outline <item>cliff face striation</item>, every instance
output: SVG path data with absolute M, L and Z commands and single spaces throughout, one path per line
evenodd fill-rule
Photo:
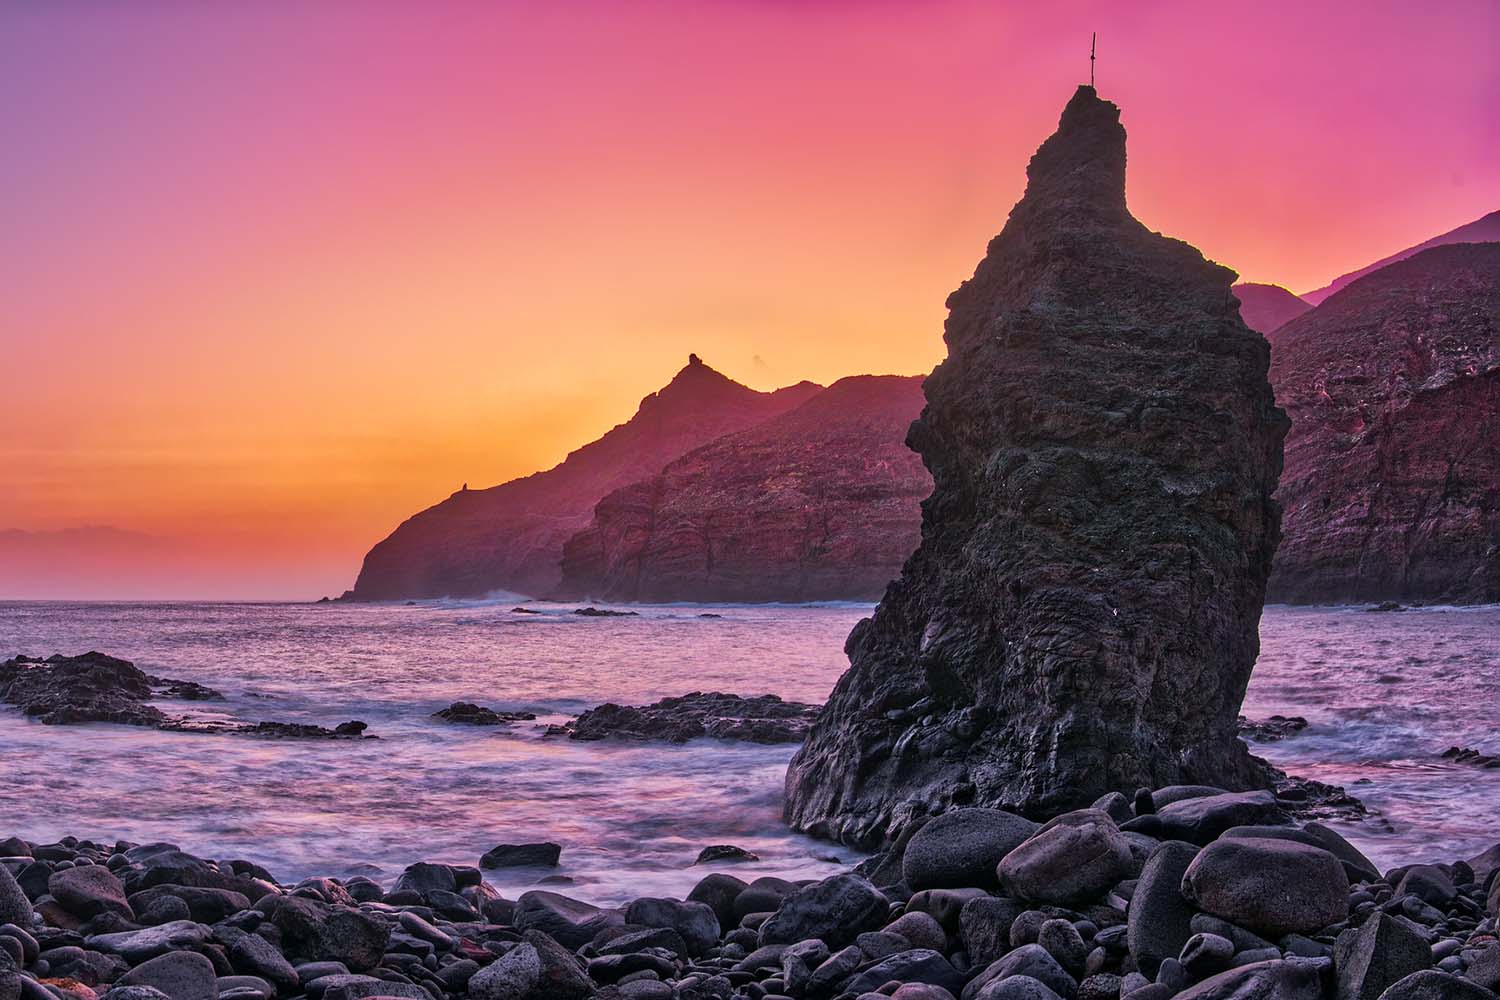
M 564 548 L 562 595 L 617 601 L 795 601 L 877 598 L 919 542 L 920 502 L 931 490 L 931 480 L 919 457 L 904 445 L 907 429 L 923 404 L 919 377 L 855 376 L 838 382 L 787 413 L 686 454 L 652 477 L 611 493 L 598 504 L 591 524 Z
M 915 816 L 962 804 L 1004 806 L 1036 815 L 1087 803 L 1106 791 L 1193 781 L 1244 789 L 1265 780 L 1235 733 L 1237 712 L 1258 650 L 1257 625 L 1280 522 L 1275 490 L 1287 424 L 1267 381 L 1269 346 L 1240 320 L 1230 272 L 1184 243 L 1150 232 L 1127 212 L 1125 197 L 1125 136 L 1116 107 L 1082 86 L 1028 167 L 1028 188 L 972 278 L 948 299 L 947 358 L 925 382 L 926 407 L 908 436 L 934 477 L 934 491 L 923 505 L 922 542 L 871 618 L 857 625 L 845 646 L 852 663 L 786 774 L 786 816 L 795 828 L 865 846 L 898 834 Z
M 1255 283 L 1241 283 L 1233 286 L 1232 291 L 1240 303 L 1240 314 L 1246 325 L 1256 331 L 1268 336 L 1286 323 L 1313 308 L 1312 304 L 1279 285 Z
M 1285 534 L 1269 589 L 1272 600 L 1321 603 L 1384 600 L 1500 601 L 1500 250 L 1500 243 L 1444 245 L 1385 267 L 1354 282 L 1278 332 L 1271 373 L 1279 400 L 1294 420 L 1286 445 L 1286 470 L 1277 496 L 1285 510 Z
M 576 451 L 553 469 L 487 489 L 461 491 L 408 519 L 369 552 L 353 589 L 344 595 L 345 599 L 364 600 L 478 596 L 499 590 L 538 595 L 552 591 L 560 583 L 562 548 L 567 539 L 588 525 L 595 504 L 610 491 L 653 474 L 684 453 L 724 435 L 752 426 L 795 407 L 822 388 L 808 381 L 770 393 L 757 392 L 713 370 L 693 355 L 666 387 L 643 399 L 634 417 Z

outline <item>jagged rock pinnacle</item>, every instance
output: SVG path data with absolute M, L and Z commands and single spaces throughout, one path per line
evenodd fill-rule
M 1267 342 L 1242 324 L 1229 287 L 1235 276 L 1187 244 L 1152 233 L 1129 215 L 1124 197 L 1125 137 L 1117 107 L 1081 86 L 1028 166 L 1028 188 L 972 277 L 948 298 L 947 358 L 925 382 L 926 407 L 907 437 L 934 476 L 934 491 L 923 507 L 923 540 L 871 618 L 857 625 L 845 646 L 852 663 L 787 773 L 786 816 L 795 828 L 871 847 L 926 815 L 957 805 L 1003 806 L 1040 816 L 1090 802 L 1105 792 L 1192 782 L 1245 789 L 1266 780 L 1236 735 L 1236 715 L 1258 650 L 1258 619 L 1279 530 L 1276 486 L 1287 423 L 1271 393 Z

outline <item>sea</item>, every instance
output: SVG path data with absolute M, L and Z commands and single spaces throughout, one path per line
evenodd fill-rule
M 581 742 L 545 735 L 546 728 L 603 702 L 642 704 L 696 690 L 822 702 L 847 664 L 842 643 L 872 605 L 632 606 L 631 617 L 583 617 L 571 605 L 529 604 L 531 615 L 502 600 L 371 605 L 267 603 L 0 603 L 0 657 L 100 651 L 132 660 L 149 673 L 204 683 L 225 693 L 224 702 L 161 702 L 168 713 L 333 725 L 357 718 L 379 739 L 310 741 L 168 732 L 114 725 L 45 726 L 0 705 L 0 833 L 43 843 L 68 835 L 108 841 L 171 842 L 200 856 L 257 861 L 285 883 L 314 875 L 364 875 L 389 883 L 416 860 L 471 864 L 496 844 L 553 841 L 563 846 L 559 868 L 491 871 L 489 881 L 508 895 L 539 885 L 607 905 L 646 895 L 683 896 L 707 870 L 693 863 L 705 845 L 735 844 L 761 859 L 733 866 L 741 877 L 817 878 L 841 870 L 861 857 L 846 848 L 791 833 L 780 822 L 784 769 L 795 748 L 709 740 L 684 744 Z M 1500 606 L 1423 608 L 1376 614 L 1362 608 L 1270 606 L 1261 620 L 1262 651 L 1244 706 L 1247 717 L 1303 716 L 1310 725 L 1290 738 L 1252 748 L 1290 773 L 1344 786 L 1369 807 L 1367 819 L 1333 824 L 1380 865 L 1473 856 L 1500 839 L 1500 772 L 1444 760 L 1442 751 L 1457 744 L 1500 755 Z M 497 728 L 453 725 L 432 716 L 455 700 L 538 715 L 537 720 Z

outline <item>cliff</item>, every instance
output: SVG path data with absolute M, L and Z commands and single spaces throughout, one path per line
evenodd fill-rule
M 617 601 L 795 601 L 877 598 L 919 542 L 920 504 L 932 483 L 918 456 L 904 445 L 908 427 L 923 405 L 919 377 L 858 376 L 842 379 L 793 410 L 750 429 L 726 436 L 669 463 L 660 474 L 608 494 L 596 507 L 592 523 L 564 546 L 562 594 Z
M 1318 305 L 1331 296 L 1359 279 L 1390 265 L 1435 247 L 1462 243 L 1476 243 L 1500 241 L 1500 211 L 1494 211 L 1472 222 L 1381 259 L 1367 266 L 1340 276 L 1324 287 L 1303 294 L 1301 298 L 1314 305 Z
M 1500 601 L 1500 300 L 1500 243 L 1445 245 L 1385 267 L 1353 283 L 1278 332 L 1271 373 L 1279 400 L 1293 418 L 1280 490 L 1285 536 L 1269 588 L 1273 600 L 1315 602 L 1394 600 Z
M 934 491 L 923 505 L 922 542 L 871 618 L 857 625 L 845 646 L 852 662 L 786 774 L 786 818 L 795 828 L 865 846 L 898 835 L 920 816 L 971 803 L 1042 814 L 1087 804 L 1103 793 L 1184 782 L 1245 789 L 1266 780 L 1236 735 L 1236 716 L 1258 649 L 1258 620 L 1280 525 L 1274 492 L 1287 423 L 1267 382 L 1269 345 L 1242 322 L 1230 287 L 1235 275 L 1184 243 L 1150 232 L 1130 215 L 1125 200 L 1125 137 L 1117 108 L 1081 86 L 1028 166 L 1028 188 L 973 276 L 948 299 L 947 358 L 925 382 L 926 407 L 908 436 L 934 477 Z
M 567 539 L 588 525 L 595 504 L 610 491 L 653 474 L 677 457 L 716 438 L 753 426 L 800 404 L 822 388 L 806 382 L 769 393 L 757 392 L 713 370 L 693 355 L 666 387 L 644 398 L 633 418 L 576 451 L 552 469 L 486 489 L 461 491 L 408 519 L 367 554 L 354 588 L 343 596 L 349 600 L 373 600 L 478 596 L 500 590 L 536 595 L 551 592 L 560 582 L 562 549 Z

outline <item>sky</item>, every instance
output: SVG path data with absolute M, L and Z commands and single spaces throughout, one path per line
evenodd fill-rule
M 1089 32 L 1099 32 L 1099 92 L 1120 105 L 1129 137 L 1129 205 L 1148 226 L 1189 241 L 1249 279 L 1304 290 L 1500 207 L 1500 3 L 1316 3 L 1003 3 L 996 0 L 670 0 L 517 2 L 110 2 L 0 3 L 0 347 L 8 399 L 0 429 L 0 597 L 310 598 L 350 587 L 364 552 L 405 517 L 467 483 L 482 487 L 546 467 L 627 417 L 695 351 L 716 368 L 759 389 L 862 372 L 924 373 L 942 357 L 943 299 L 971 272 L 1024 186 L 1024 165 L 1086 73 Z

